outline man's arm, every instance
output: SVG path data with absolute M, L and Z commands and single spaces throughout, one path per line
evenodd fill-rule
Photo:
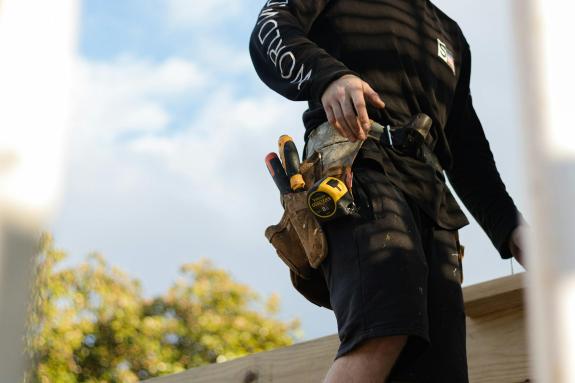
M 337 60 L 309 39 L 307 35 L 317 17 L 322 13 L 329 0 L 268 0 L 259 15 L 254 29 L 250 38 L 250 53 L 255 69 L 262 81 L 275 91 L 292 100 L 315 100 L 319 101 L 323 92 L 332 81 L 346 74 L 354 74 L 344 64 Z
M 465 205 L 489 237 L 503 259 L 507 259 L 520 253 L 520 244 L 514 239 L 518 237 L 514 233 L 522 219 L 512 199 L 509 195 L 497 169 L 490 147 L 481 124 L 474 109 L 469 89 L 469 84 L 471 68 L 471 57 L 468 46 L 466 49 L 461 75 L 455 97 L 455 101 L 446 128 L 446 133 L 453 159 L 453 167 L 447 171 L 447 175 L 454 189 Z
M 365 139 L 370 124 L 365 105 L 365 98 L 376 107 L 383 108 L 385 105 L 374 90 L 345 65 L 309 39 L 307 35 L 315 20 L 325 8 L 329 0 L 270 0 L 264 5 L 250 39 L 250 53 L 255 69 L 262 81 L 275 91 L 292 100 L 303 100 L 321 102 L 331 125 L 350 140 Z

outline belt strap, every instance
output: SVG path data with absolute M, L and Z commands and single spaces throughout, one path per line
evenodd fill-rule
M 421 113 L 412 118 L 406 125 L 395 127 L 385 126 L 373 121 L 368 136 L 374 139 L 385 147 L 392 147 L 411 155 L 416 156 L 419 149 L 422 148 L 423 158 L 442 174 L 443 170 L 434 152 L 426 145 L 432 123 L 431 117 Z M 305 158 L 309 158 L 315 151 L 321 155 L 324 173 L 328 168 L 351 166 L 363 143 L 359 141 L 352 143 L 342 136 L 326 122 L 312 131 L 306 143 Z

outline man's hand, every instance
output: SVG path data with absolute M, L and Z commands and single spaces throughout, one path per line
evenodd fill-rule
M 525 241 L 524 240 L 528 229 L 526 225 L 521 225 L 515 228 L 510 237 L 509 242 L 509 246 L 511 253 L 515 259 L 521 266 L 525 267 L 523 257 L 524 252 L 523 250 Z
M 375 107 L 384 108 L 385 104 L 371 86 L 355 75 L 345 75 L 330 84 L 323 94 L 321 100 L 329 122 L 340 134 L 352 142 L 358 140 L 365 140 L 371 124 L 366 109 L 366 100 Z

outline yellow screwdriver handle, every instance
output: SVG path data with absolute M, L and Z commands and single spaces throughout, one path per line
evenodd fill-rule
M 290 179 L 290 185 L 293 191 L 299 191 L 305 189 L 305 183 L 302 176 L 299 172 L 300 163 L 298 151 L 292 138 L 288 135 L 282 135 L 279 139 L 278 143 L 281 160 L 286 173 Z

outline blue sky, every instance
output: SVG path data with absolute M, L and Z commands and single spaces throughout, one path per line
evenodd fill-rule
M 265 296 L 277 291 L 282 298 L 282 317 L 300 317 L 306 339 L 334 333 L 337 328 L 331 312 L 308 303 L 291 288 L 286 268 L 276 256 L 263 235 L 266 226 L 277 222 L 281 214 L 277 192 L 264 167 L 263 157 L 275 148 L 278 135 L 291 134 L 302 148 L 303 130 L 300 116 L 306 105 L 285 100 L 264 86 L 253 71 L 247 50 L 249 34 L 263 1 L 257 0 L 137 0 L 110 1 L 84 0 L 82 8 L 76 117 L 68 143 L 65 191 L 58 215 L 51 226 L 58 244 L 69 251 L 74 262 L 92 251 L 99 251 L 113 264 L 142 280 L 145 292 L 150 295 L 162 292 L 176 279 L 179 266 L 206 256 Z M 519 206 L 525 206 L 519 132 L 509 4 L 500 0 L 443 0 L 435 2 L 460 23 L 470 42 L 474 58 L 472 86 L 476 108 L 483 122 L 503 178 Z M 466 285 L 508 274 L 510 265 L 501 261 L 487 238 L 474 222 L 461 233 L 468 252 L 464 264 Z

